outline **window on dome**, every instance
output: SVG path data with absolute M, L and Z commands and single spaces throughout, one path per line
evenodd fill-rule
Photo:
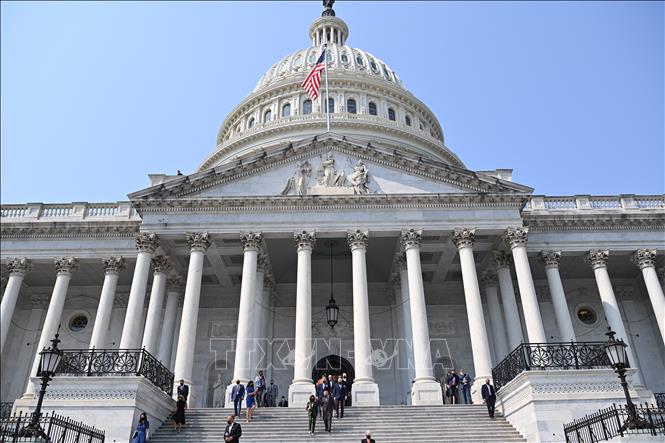
M 248 129 L 254 127 L 255 119 L 253 118 L 251 118 L 248 123 Z
M 355 114 L 357 113 L 356 100 L 354 99 L 348 99 L 347 102 L 347 112 L 352 113 L 350 114 Z
M 311 64 L 315 63 L 317 59 L 317 56 L 315 52 L 311 52 L 308 58 L 308 62 Z
M 395 111 L 393 108 L 389 108 L 388 111 L 388 116 L 389 120 L 395 121 L 396 120 L 396 116 Z
M 345 53 L 344 52 L 341 56 L 341 60 L 343 62 L 341 63 L 348 64 L 349 60 L 348 55 Z
M 264 114 L 264 120 L 263 118 L 264 123 L 270 122 L 272 117 L 271 112 L 271 110 L 266 110 Z
M 325 112 L 328 112 L 328 108 L 330 109 L 329 113 L 334 113 L 335 111 L 335 103 L 333 98 L 329 98 L 328 101 L 328 105 L 325 110 Z
M 374 60 L 371 60 L 370 62 L 370 66 L 372 70 L 373 71 L 378 74 L 379 72 L 378 67 Z
M 424 127 L 422 123 L 419 123 L 419 128 L 420 130 L 424 130 Z
M 360 66 L 364 66 L 364 62 L 363 58 L 359 55 L 356 55 L 355 60 L 356 60 L 356 64 Z
M 373 102 L 369 102 L 368 106 L 368 110 L 370 115 L 377 115 L 377 108 L 375 103 Z
M 411 126 L 412 122 L 411 123 L 411 119 L 409 115 L 406 115 L 405 118 L 405 123 L 407 126 Z
M 312 112 L 312 101 L 308 99 L 303 102 L 303 114 L 311 114 Z
M 290 103 L 287 103 L 283 105 L 282 110 L 282 117 L 287 117 L 291 115 L 291 107 Z
M 331 51 L 326 51 L 326 57 L 327 61 L 332 61 L 333 58 L 332 55 Z
M 392 80 L 387 68 L 384 64 L 383 66 L 382 65 L 383 69 L 384 76 L 387 80 L 391 81 Z

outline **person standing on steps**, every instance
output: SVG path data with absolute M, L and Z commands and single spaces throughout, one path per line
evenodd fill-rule
M 464 404 L 472 404 L 471 392 L 471 388 L 472 380 L 469 374 L 466 373 L 464 369 L 460 369 L 460 383 L 462 396 L 462 400 Z
M 178 399 L 176 403 L 176 410 L 172 417 L 173 426 L 175 432 L 179 433 L 182 429 L 182 428 L 185 423 L 185 409 L 186 403 L 182 395 L 178 395 Z
M 315 433 L 315 427 L 316 421 L 318 414 L 319 409 L 319 405 L 314 395 L 310 395 L 309 400 L 306 406 L 306 410 L 308 414 L 309 426 L 309 430 L 311 436 Z
M 457 395 L 459 383 L 459 377 L 453 368 L 450 373 L 446 379 L 447 392 L 447 396 L 449 397 L 451 404 L 457 404 Z
M 256 403 L 257 391 L 254 386 L 254 382 L 250 380 L 247 385 L 245 391 L 246 395 L 247 423 L 252 420 L 253 412 L 256 407 Z
M 255 398 L 257 407 L 262 407 L 263 405 L 264 398 L 266 386 L 266 383 L 263 371 L 261 369 L 254 381 L 255 391 L 256 389 L 256 394 Z
M 361 441 L 361 443 L 375 443 L 375 440 L 371 438 L 371 433 L 368 429 L 365 434 L 365 439 L 364 437 Z
M 280 407 L 288 407 L 288 400 L 286 400 L 285 396 L 282 396 L 278 405 Z
M 224 442 L 231 443 L 239 443 L 242 432 L 241 427 L 239 423 L 235 423 L 235 419 L 234 415 L 229 415 L 227 418 L 227 424 L 224 431 Z
M 326 432 L 331 432 L 332 418 L 334 407 L 334 402 L 332 397 L 328 389 L 326 388 L 320 401 L 320 406 Z
M 271 379 L 269 385 L 267 389 L 267 406 L 271 407 L 275 407 L 276 405 L 279 390 L 277 385 L 276 385 L 272 379 Z
M 485 402 L 487 406 L 488 412 L 490 418 L 494 418 L 494 411 L 496 399 L 496 395 L 495 388 L 490 384 L 490 379 L 486 379 L 486 383 L 482 386 L 481 393 L 482 397 Z
M 345 406 L 351 406 L 351 384 L 350 380 L 348 380 L 346 372 L 342 374 L 342 379 L 345 386 L 345 397 L 346 395 L 345 402 Z
M 242 401 L 245 395 L 245 387 L 241 384 L 239 379 L 236 380 L 236 384 L 232 387 L 231 398 L 234 404 L 234 410 L 235 416 L 240 416 L 241 409 L 242 405 Z
M 345 385 L 341 376 L 338 376 L 335 385 L 334 383 L 333 394 L 335 409 L 335 416 L 338 418 L 343 418 L 344 414 L 345 390 L 346 392 Z
M 138 422 L 137 427 L 132 437 L 131 443 L 145 443 L 148 438 L 149 430 L 149 422 L 146 413 L 142 412 L 139 417 L 139 421 Z
M 189 390 L 189 386 L 185 384 L 183 379 L 181 379 L 177 388 L 177 396 L 182 396 L 184 399 L 186 405 L 187 405 Z

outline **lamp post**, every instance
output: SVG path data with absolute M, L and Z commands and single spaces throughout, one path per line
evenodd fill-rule
M 326 308 L 326 314 L 327 322 L 331 328 L 334 328 L 338 321 L 339 308 L 334 299 L 333 294 L 333 245 L 335 244 L 334 240 L 329 242 L 330 252 L 330 299 L 328 304 Z
M 39 424 L 43 400 L 48 384 L 51 380 L 62 358 L 62 352 L 57 346 L 60 341 L 58 332 L 52 340 L 52 346 L 48 348 L 44 348 L 40 353 L 40 363 L 37 375 L 41 377 L 42 382 L 38 400 L 35 410 L 32 415 L 31 422 L 18 432 L 19 437 L 39 437 L 49 440 L 46 434 Z
M 626 349 L 628 345 L 622 339 L 614 340 L 615 332 L 608 326 L 608 332 L 604 335 L 608 335 L 608 340 L 603 346 L 613 368 L 620 378 L 621 383 L 627 403 L 626 407 L 628 414 L 628 418 L 618 431 L 622 432 L 631 429 L 648 429 L 652 428 L 651 424 L 638 415 L 634 404 L 631 399 L 628 389 L 628 385 L 626 381 L 626 370 L 629 366 L 627 356 Z

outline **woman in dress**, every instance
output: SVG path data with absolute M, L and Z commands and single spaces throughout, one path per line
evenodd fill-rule
M 176 412 L 172 415 L 172 420 L 175 432 L 179 433 L 182 429 L 182 427 L 185 423 L 185 410 L 186 402 L 181 394 L 177 399 L 176 406 Z
M 145 412 L 142 412 L 139 417 L 139 421 L 136 429 L 133 435 L 132 443 L 145 443 L 147 439 L 149 430 L 149 422 L 147 416 Z
M 313 435 L 315 431 L 315 426 L 318 413 L 319 409 L 319 405 L 314 395 L 310 395 L 309 400 L 306 406 L 306 409 L 308 413 L 309 423 L 309 429 L 310 435 Z
M 246 392 L 245 401 L 246 399 L 247 417 L 247 422 L 253 419 L 253 413 L 255 406 L 255 398 L 256 394 L 253 381 L 248 381 L 245 391 Z

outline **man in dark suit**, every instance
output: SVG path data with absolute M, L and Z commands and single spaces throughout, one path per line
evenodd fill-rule
M 375 443 L 375 440 L 371 438 L 371 433 L 368 429 L 366 432 L 366 436 L 361 441 L 361 443 Z
M 342 380 L 345 386 L 345 406 L 351 406 L 351 382 L 348 378 L 346 373 L 342 373 Z
M 494 417 L 494 410 L 496 399 L 496 395 L 494 387 L 490 383 L 490 379 L 486 379 L 486 383 L 482 387 L 481 391 L 482 397 L 486 403 L 490 419 Z
M 234 404 L 234 410 L 236 416 L 240 416 L 241 411 L 242 403 L 245 393 L 245 387 L 241 384 L 239 379 L 236 380 L 236 384 L 232 387 L 231 398 Z
M 328 432 L 331 432 L 332 417 L 334 408 L 334 401 L 327 388 L 326 388 L 320 401 L 320 408 L 324 423 L 325 430 Z
M 187 403 L 188 399 L 189 390 L 189 386 L 184 384 L 184 380 L 182 379 L 181 379 L 177 388 L 177 396 L 181 396 L 183 397 L 185 402 Z
M 338 376 L 337 381 L 334 385 L 333 390 L 333 395 L 335 406 L 335 415 L 339 418 L 343 418 L 344 414 L 344 405 L 346 397 L 346 385 L 343 380 L 341 376 Z
M 242 434 L 241 427 L 239 423 L 235 423 L 233 414 L 227 417 L 227 425 L 224 431 L 224 441 L 230 443 L 238 443 Z

